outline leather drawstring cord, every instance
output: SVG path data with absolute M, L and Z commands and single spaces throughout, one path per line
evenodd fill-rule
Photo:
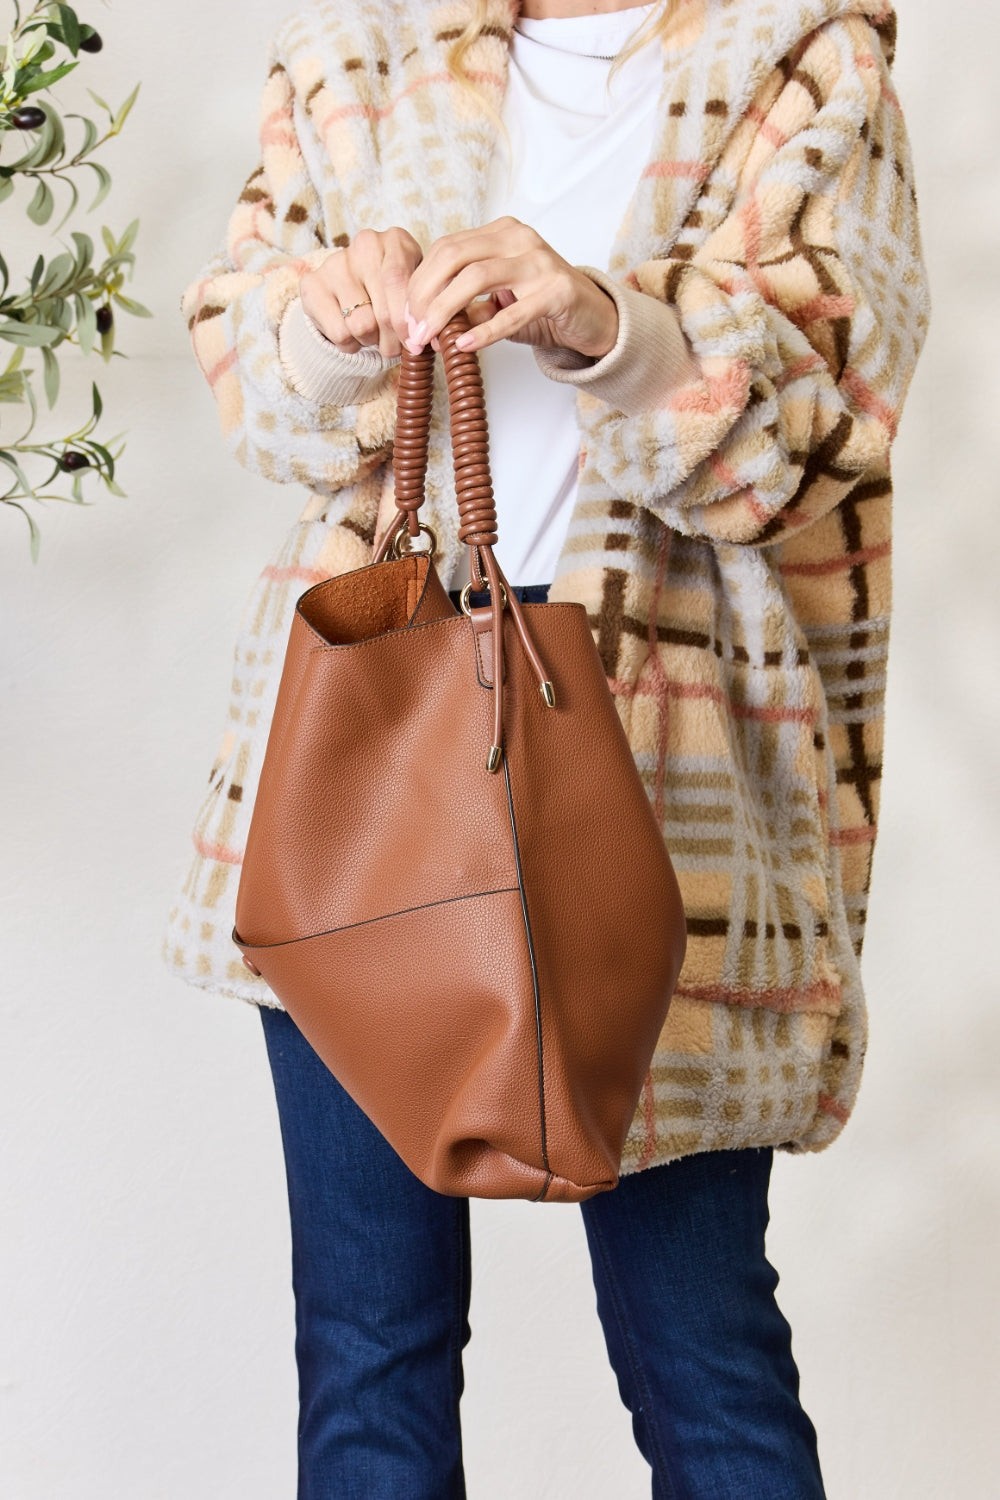
M 508 604 L 520 640 L 536 675 L 546 705 L 554 706 L 554 689 L 531 635 L 519 600 L 503 574 L 491 548 L 498 538 L 497 519 L 489 466 L 488 432 L 481 372 L 475 351 L 455 348 L 455 338 L 471 327 L 467 313 L 460 309 L 438 334 L 447 382 L 460 540 L 471 548 L 470 573 L 472 587 L 478 591 L 489 590 L 492 625 L 494 712 L 493 738 L 486 764 L 490 772 L 500 768 L 503 742 L 503 610 Z M 391 554 L 398 555 L 397 544 L 404 532 L 416 538 L 422 529 L 417 515 L 424 498 L 427 465 L 435 351 L 429 343 L 415 356 L 404 346 L 401 360 L 393 464 L 398 524 L 388 528 L 373 560 L 379 561 Z

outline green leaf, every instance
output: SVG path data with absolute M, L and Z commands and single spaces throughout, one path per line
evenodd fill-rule
M 125 254 L 131 251 L 137 236 L 140 224 L 140 218 L 135 218 L 127 227 L 122 238 L 117 247 L 118 253 Z M 114 247 L 112 247 L 112 253 L 114 253 Z
M 113 112 L 105 100 L 104 100 L 94 91 L 88 87 L 88 91 L 97 104 L 98 104 L 107 112 L 109 116 L 113 116 Z
M 43 300 L 36 299 L 36 310 L 40 316 L 33 321 L 40 325 L 49 327 L 56 331 L 56 336 L 46 341 L 54 345 L 71 334 L 74 322 L 74 313 L 72 308 L 63 296 L 54 296 Z M 25 318 L 25 322 L 31 321 Z
M 32 384 L 30 380 L 25 383 L 25 396 L 30 412 L 30 418 L 27 430 L 20 436 L 23 443 L 33 430 L 37 420 L 37 404 Z
M 87 117 L 75 112 L 67 112 L 65 118 L 75 118 L 83 121 L 83 142 L 77 153 L 77 157 L 82 157 L 88 154 L 94 147 L 98 141 L 99 131 L 95 123 Z
M 53 234 L 57 233 L 62 227 L 75 210 L 79 200 L 79 194 L 74 181 L 71 177 L 62 177 L 61 180 L 69 186 L 71 196 L 69 205 L 62 218 L 52 231 Z
M 81 164 L 94 170 L 101 185 L 97 194 L 86 212 L 91 212 L 103 201 L 111 187 L 111 178 L 109 172 L 100 163 L 93 161 L 88 161 Z
M 116 251 L 116 243 L 110 229 L 105 224 L 101 231 L 103 241 L 106 249 L 109 256 L 113 256 Z
M 71 254 L 64 251 L 55 257 L 49 264 L 41 281 L 36 289 L 35 300 L 41 303 L 60 294 L 64 287 L 72 281 L 75 270 L 75 262 Z
M 113 295 L 116 301 L 122 305 L 126 311 L 138 316 L 145 317 L 152 317 L 153 313 L 142 304 L 120 292 L 115 292 Z
M 58 361 L 52 349 L 47 346 L 42 346 L 42 353 L 44 368 L 43 380 L 45 393 L 50 411 L 54 406 L 58 396 L 60 385 L 60 369 Z
M 44 88 L 48 88 L 79 66 L 78 60 L 61 64 L 54 68 L 46 71 L 40 71 L 25 82 L 20 84 L 19 93 L 25 97 Z
M 120 107 L 112 122 L 110 129 L 110 134 L 115 135 L 119 133 L 133 107 L 141 86 L 140 81 Z
M 38 100 L 38 105 L 45 115 L 45 122 L 35 134 L 33 142 L 28 151 L 8 165 L 13 170 L 23 172 L 45 168 L 61 158 L 65 149 L 65 134 L 61 119 L 58 114 L 47 101 Z
M 96 382 L 92 382 L 92 392 L 93 414 L 95 422 L 100 419 L 103 409 L 103 403 Z
M 30 280 L 30 287 L 33 295 L 36 291 L 39 280 L 45 265 L 44 256 L 39 254 L 33 268 Z
M 105 446 L 92 439 L 89 445 L 92 450 L 99 456 L 107 468 L 109 477 L 113 479 L 115 467 L 115 461 L 113 456 Z
M 86 355 L 91 353 L 97 333 L 96 310 L 92 301 L 86 294 L 78 291 L 73 296 L 77 314 L 77 330 L 81 351 Z
M 26 398 L 26 383 L 29 372 L 21 371 L 0 375 L 0 402 L 21 405 Z
M 22 66 L 30 62 L 39 65 L 47 61 L 55 55 L 56 48 L 52 39 L 44 35 L 36 35 L 28 44 L 21 56 L 21 62 Z
M 0 177 L 0 204 L 13 193 L 15 185 L 15 181 L 13 177 Z
M 135 257 L 133 252 L 128 252 L 124 254 L 115 254 L 107 258 L 102 269 L 102 276 L 109 284 L 112 290 L 122 285 L 125 279 L 124 268 L 133 266 Z M 132 274 L 130 269 L 129 276 Z
M 0 337 L 12 343 L 36 347 L 54 343 L 63 336 L 60 328 L 39 324 L 25 323 L 14 320 L 9 320 L 0 324 Z
M 41 28 L 45 31 L 48 37 L 64 45 L 64 40 L 61 26 L 58 20 L 50 16 L 42 16 L 31 24 L 21 28 L 22 32 L 31 31 Z
M 71 6 L 61 3 L 57 3 L 56 8 L 66 44 L 75 57 L 78 52 L 81 38 L 79 19 Z
M 93 257 L 94 244 L 90 236 L 81 231 L 73 230 L 71 236 L 76 244 L 78 252 L 77 264 L 80 272 L 85 271 L 89 266 Z
M 39 555 L 40 541 L 40 533 L 37 524 L 24 505 L 13 499 L 8 499 L 3 502 L 21 511 L 28 523 L 30 532 L 30 553 L 33 563 L 37 563 Z
M 54 196 L 48 183 L 44 178 L 38 177 L 36 181 L 36 190 L 27 209 L 28 217 L 36 224 L 40 226 L 48 222 L 54 207 Z
M 23 490 L 26 495 L 33 495 L 34 491 L 25 474 L 11 452 L 0 448 L 0 460 L 10 468 L 17 478 Z
M 26 382 L 31 372 L 20 368 L 23 362 L 24 354 L 24 346 L 15 346 L 4 372 L 0 377 L 0 401 L 21 404 L 26 398 Z
M 48 111 L 50 128 L 52 133 L 52 144 L 51 159 L 62 159 L 65 154 L 66 141 L 65 130 L 61 116 L 56 110 L 50 107 Z

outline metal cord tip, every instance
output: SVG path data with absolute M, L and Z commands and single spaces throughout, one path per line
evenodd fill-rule
M 547 680 L 541 683 L 540 687 L 544 700 L 548 706 L 555 706 L 554 688 L 551 681 Z
M 489 752 L 487 763 L 487 767 L 488 771 L 493 772 L 497 770 L 500 764 L 501 754 L 501 747 L 497 745 L 492 745 Z

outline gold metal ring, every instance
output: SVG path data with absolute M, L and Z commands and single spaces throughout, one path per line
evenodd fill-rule
M 472 583 L 471 581 L 464 586 L 461 592 L 460 599 L 460 606 L 462 610 L 467 616 L 471 618 L 471 610 L 469 602 L 469 598 L 472 591 Z M 502 582 L 500 585 L 501 597 L 501 608 L 505 607 L 507 603 L 507 593 Z M 482 592 L 480 589 L 475 592 Z
M 394 536 L 388 551 L 388 556 L 393 559 L 418 553 L 433 557 L 436 551 L 437 539 L 433 528 L 423 522 L 419 522 L 419 530 L 426 533 L 430 540 L 426 548 L 413 548 L 409 541 L 405 549 L 401 549 L 401 541 L 404 536 L 410 539 L 410 534 L 406 526 L 401 526 Z

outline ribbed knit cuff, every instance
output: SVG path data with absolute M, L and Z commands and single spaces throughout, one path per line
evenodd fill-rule
M 365 346 L 353 353 L 346 353 L 328 340 L 305 310 L 301 297 L 295 297 L 289 303 L 279 325 L 278 344 L 281 365 L 291 385 L 304 397 L 319 404 L 348 405 L 359 404 L 377 397 L 383 388 L 386 372 L 401 361 L 401 356 L 385 359 L 376 346 Z
M 616 343 L 600 360 L 566 348 L 546 349 L 532 346 L 537 365 L 548 378 L 581 387 L 626 415 L 638 415 L 663 403 L 672 390 L 703 378 L 700 362 L 695 357 L 674 309 L 657 298 L 624 285 L 599 268 L 583 265 L 574 268 L 588 275 L 613 298 L 618 308 L 619 326 Z

